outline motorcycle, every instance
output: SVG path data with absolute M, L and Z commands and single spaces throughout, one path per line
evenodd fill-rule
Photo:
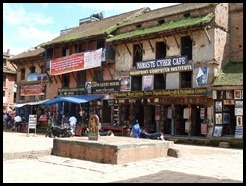
M 46 133 L 45 137 L 49 136 L 50 137 L 73 137 L 73 132 L 72 134 L 71 129 L 70 127 L 66 127 L 62 128 L 58 126 L 53 126 L 53 125 L 47 129 L 47 133 Z
M 145 131 L 141 131 L 140 138 L 143 138 L 155 140 L 165 140 L 164 137 L 163 133 L 162 132 L 148 133 Z

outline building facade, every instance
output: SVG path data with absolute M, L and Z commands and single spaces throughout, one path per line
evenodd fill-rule
M 12 111 L 13 107 L 14 109 L 14 104 L 16 96 L 16 84 L 15 86 L 16 80 L 16 71 L 15 66 L 13 66 L 9 61 L 10 56 L 11 58 L 10 51 L 9 49 L 8 51 L 3 53 L 3 111 L 5 112 Z
M 18 103 L 27 100 L 35 101 L 58 98 L 65 99 L 69 97 L 69 101 L 60 101 L 49 107 L 49 111 L 54 113 L 59 121 L 64 121 L 68 117 L 72 115 L 76 116 L 81 124 L 88 124 L 89 114 L 97 114 L 102 124 L 102 130 L 112 130 L 126 136 L 126 129 L 130 127 L 136 119 L 140 122 L 141 127 L 148 132 L 157 132 L 161 131 L 165 134 L 177 136 L 218 136 L 214 133 L 219 130 L 222 136 L 235 134 L 237 123 L 242 123 L 243 117 L 241 112 L 243 97 L 242 65 L 243 57 L 242 49 L 243 45 L 242 23 L 243 11 L 241 3 L 183 3 L 178 5 L 152 10 L 144 8 L 103 19 L 101 14 L 96 15 L 80 20 L 79 26 L 62 31 L 61 35 L 46 43 L 41 44 L 42 50 L 26 58 L 18 55 L 13 61 L 17 62 L 19 71 L 17 76 L 18 82 Z M 45 85 L 43 95 L 23 95 L 25 91 L 30 92 L 29 87 Z M 37 75 L 33 65 L 39 70 L 38 74 L 45 72 L 47 78 L 36 81 L 30 80 Z M 234 100 L 235 95 L 240 92 L 239 100 Z M 236 62 L 236 70 L 229 67 Z M 231 76 L 231 71 L 236 76 Z M 226 95 L 230 96 L 227 100 Z
M 229 22 L 229 7 L 228 3 L 186 3 L 178 5 L 152 10 L 125 24 L 118 27 L 117 31 L 112 33 L 113 37 L 107 39 L 107 43 L 113 44 L 116 49 L 120 54 L 116 55 L 115 74 L 115 79 L 122 79 L 122 87 L 126 78 L 130 79 L 129 89 L 123 88 L 120 92 L 115 95 L 115 102 L 118 106 L 119 112 L 119 125 L 124 125 L 124 123 L 133 123 L 135 119 L 139 120 L 142 128 L 150 132 L 164 131 L 164 134 L 177 135 L 198 136 L 207 135 L 209 127 L 213 127 L 213 115 L 214 109 L 211 91 L 211 85 L 212 81 L 223 65 L 228 62 L 229 58 L 228 54 L 229 50 L 228 42 L 229 40 L 228 28 Z

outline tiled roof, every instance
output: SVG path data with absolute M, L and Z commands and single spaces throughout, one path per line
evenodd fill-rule
M 164 16 L 170 16 L 178 13 L 182 13 L 187 12 L 201 8 L 209 7 L 210 6 L 214 6 L 219 3 L 183 3 L 177 5 L 166 7 L 152 10 L 146 13 L 139 16 L 131 21 L 125 23 L 120 26 L 122 26 L 144 22 L 150 20 L 166 17 Z
M 25 58 L 31 57 L 35 57 L 41 55 L 42 55 L 42 54 L 45 50 L 42 48 L 35 48 L 37 49 L 29 50 L 27 51 L 17 55 L 15 55 L 10 58 L 9 57 L 9 61 L 20 59 Z
M 243 62 L 230 62 L 224 66 L 218 76 L 216 76 L 212 84 L 212 86 L 235 86 L 242 86 L 243 84 Z
M 147 35 L 159 33 L 163 33 L 176 30 L 179 29 L 183 29 L 187 28 L 200 26 L 208 23 L 212 20 L 214 16 L 213 13 L 210 13 L 206 15 L 205 16 L 193 18 L 191 17 L 180 19 L 176 21 L 172 21 L 164 23 L 161 25 L 149 28 L 144 29 L 142 28 L 137 29 L 133 31 L 120 34 L 106 40 L 108 42 L 123 40 L 131 38 L 142 37 Z
M 67 32 L 42 45 L 44 47 L 48 46 L 53 44 L 66 43 L 77 40 L 102 35 L 109 34 L 116 29 L 118 25 L 122 24 L 124 21 L 128 21 L 132 19 L 142 13 L 149 10 L 149 8 L 143 8 L 125 13 L 118 15 L 106 18 L 101 20 L 89 22 L 90 23 L 84 23 Z

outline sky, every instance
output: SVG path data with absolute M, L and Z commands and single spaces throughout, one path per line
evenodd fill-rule
M 89 17 L 93 14 L 102 12 L 104 17 L 105 18 L 123 13 L 137 9 L 145 7 L 149 7 L 151 10 L 164 7 L 171 6 L 175 5 L 180 3 L 109 3 L 3 3 L 3 52 L 5 52 L 9 49 L 11 55 L 15 55 L 19 54 L 40 44 L 51 40 L 55 38 L 60 35 L 60 31 L 69 28 L 75 27 L 79 25 L 79 20 L 85 18 Z

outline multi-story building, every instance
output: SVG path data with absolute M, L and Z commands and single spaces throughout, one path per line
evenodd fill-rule
M 212 83 L 213 96 L 214 102 L 214 125 L 213 136 L 219 136 L 232 135 L 239 138 L 243 138 L 243 3 L 230 3 L 229 6 L 229 36 L 228 40 L 229 44 L 229 62 L 223 65 L 217 76 Z
M 111 112 L 111 104 L 112 94 L 118 91 L 120 81 L 114 78 L 115 70 L 115 53 L 112 46 L 105 45 L 105 41 L 110 35 L 112 31 L 116 30 L 118 26 L 149 10 L 149 8 L 144 8 L 103 19 L 102 14 L 96 14 L 84 19 L 81 19 L 79 26 L 63 31 L 60 36 L 42 45 L 45 50 L 45 58 L 48 76 L 50 76 L 52 80 L 51 85 L 53 89 L 54 97 L 60 97 L 57 100 L 57 114 L 60 121 L 63 117 L 68 118 L 67 116 L 75 115 L 82 123 L 84 119 L 80 117 L 79 113 L 83 111 L 85 116 L 84 118 L 88 118 L 91 113 L 96 113 L 100 117 L 100 121 L 104 123 L 112 123 Z M 67 101 L 62 101 L 62 97 L 67 97 L 76 96 L 76 100 L 71 98 Z M 77 97 L 82 95 L 84 97 Z
M 212 126 L 214 108 L 211 91 L 211 83 L 223 65 L 227 63 L 229 59 L 229 7 L 228 3 L 185 3 L 177 5 L 158 9 L 147 12 L 128 22 L 119 26 L 117 30 L 111 34 L 112 36 L 106 40 L 108 44 L 112 44 L 119 53 L 115 58 L 115 79 L 121 79 L 120 83 L 123 88 L 116 96 L 119 112 L 119 117 L 120 124 L 125 122 L 132 123 L 134 119 L 138 119 L 142 127 L 149 132 L 162 131 L 166 134 L 177 135 L 200 136 L 207 134 L 207 126 Z
M 16 69 L 14 65 L 12 65 L 9 61 L 10 56 L 11 58 L 10 51 L 9 49 L 8 51 L 3 53 L 3 111 L 5 112 L 12 111 L 13 107 L 14 109 L 14 105 L 16 94 L 16 84 L 15 86 L 16 78 Z
M 44 60 L 44 49 L 38 46 L 22 53 L 11 57 L 9 61 L 16 66 L 17 74 L 17 81 L 16 83 L 17 87 L 15 107 L 16 107 L 16 113 L 21 115 L 24 114 L 27 122 L 30 114 L 38 114 L 39 117 L 45 111 L 40 108 L 41 104 L 48 99 L 50 99 L 54 97 L 52 86 L 51 88 L 50 80 L 46 73 L 46 70 Z
M 243 93 L 242 68 L 242 36 L 242 4 L 232 3 L 212 3 L 184 3 L 178 5 L 152 10 L 145 8 L 140 9 L 104 19 L 100 13 L 81 20 L 79 26 L 62 31 L 60 36 L 48 42 L 41 45 L 44 49 L 43 55 L 40 53 L 34 56 L 44 57 L 38 64 L 44 65 L 47 74 L 45 99 L 52 99 L 50 103 L 58 103 L 50 110 L 57 115 L 58 121 L 64 117 L 73 115 L 79 118 L 79 122 L 87 122 L 79 116 L 82 110 L 86 119 L 92 113 L 98 114 L 104 130 L 119 130 L 124 135 L 125 128 L 138 119 L 142 128 L 149 132 L 161 131 L 165 134 L 195 136 L 217 136 L 216 131 L 220 131 L 222 135 L 234 135 L 237 122 L 242 123 L 243 118 L 241 113 L 235 115 L 234 111 L 241 112 Z M 232 62 L 237 67 L 233 76 L 225 70 Z M 226 105 L 230 100 L 234 102 L 226 112 Z M 234 95 L 240 92 L 240 99 L 235 101 Z M 222 96 L 234 94 L 229 100 Z M 31 82 L 17 85 L 28 86 Z M 221 123 L 216 121 L 221 117 Z M 25 61 L 18 59 L 25 65 Z M 31 69 L 29 64 L 26 69 Z

